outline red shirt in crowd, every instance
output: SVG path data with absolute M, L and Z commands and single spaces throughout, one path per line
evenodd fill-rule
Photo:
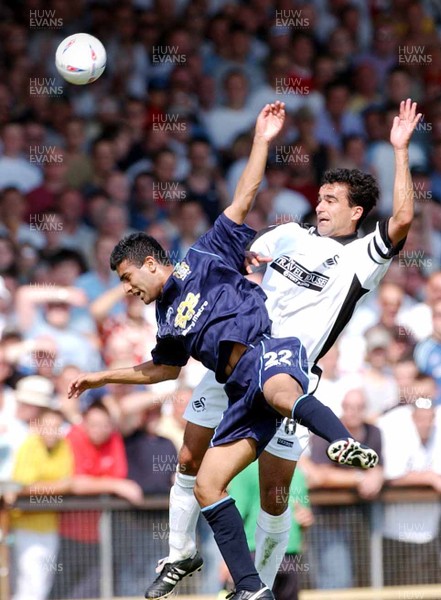
M 74 475 L 88 475 L 96 477 L 103 477 L 126 478 L 128 470 L 126 455 L 122 435 L 118 432 L 113 432 L 107 442 L 99 446 L 93 445 L 81 424 L 73 426 L 67 436 L 74 455 Z M 84 542 L 98 542 L 98 526 L 100 515 L 98 511 L 85 511 L 78 513 L 63 513 L 60 528 L 61 535 L 74 540 Z

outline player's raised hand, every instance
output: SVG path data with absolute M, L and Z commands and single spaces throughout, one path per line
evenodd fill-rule
M 399 115 L 394 118 L 390 136 L 390 141 L 396 150 L 405 149 L 408 147 L 411 137 L 418 123 L 422 117 L 422 113 L 416 113 L 417 107 L 416 102 L 412 102 L 410 98 L 400 103 L 400 110 Z
M 274 103 L 265 105 L 257 118 L 255 134 L 268 142 L 272 141 L 282 129 L 285 119 L 285 103 L 278 101 Z
M 263 265 L 263 264 L 271 262 L 273 260 L 272 257 L 267 257 L 256 253 L 251 251 L 245 251 L 245 266 L 246 272 L 250 274 L 254 272 L 253 267 L 257 268 Z
M 93 388 L 101 387 L 106 383 L 105 378 L 105 372 L 96 372 L 94 373 L 87 373 L 81 374 L 72 381 L 69 386 L 68 391 L 68 398 L 79 397 L 85 390 Z

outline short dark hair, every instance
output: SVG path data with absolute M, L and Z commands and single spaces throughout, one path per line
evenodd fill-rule
M 141 268 L 147 256 L 153 256 L 158 263 L 165 265 L 170 265 L 171 263 L 167 253 L 161 245 L 156 239 L 143 232 L 139 232 L 127 236 L 120 240 L 113 250 L 110 257 L 110 267 L 114 272 L 118 266 L 125 260 L 127 260 L 138 268 Z
M 345 183 L 348 187 L 348 203 L 350 207 L 359 206 L 363 207 L 363 212 L 357 223 L 357 231 L 369 213 L 376 205 L 379 195 L 379 187 L 374 177 L 357 169 L 350 169 L 338 168 L 325 171 L 321 184 Z
M 108 416 L 110 417 L 111 416 L 109 410 L 101 400 L 94 400 L 91 404 L 86 407 L 82 412 L 83 417 L 87 416 L 92 410 L 98 410 L 104 413 Z

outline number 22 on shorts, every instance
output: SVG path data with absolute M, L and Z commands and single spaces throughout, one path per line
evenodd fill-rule
M 283 349 L 277 352 L 269 351 L 263 355 L 264 363 L 264 370 L 270 368 L 279 366 L 283 364 L 289 366 L 293 366 L 290 360 L 292 356 L 292 352 L 287 349 Z

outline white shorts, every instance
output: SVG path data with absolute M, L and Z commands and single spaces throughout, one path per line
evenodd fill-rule
M 228 408 L 228 398 L 221 384 L 216 381 L 214 372 L 208 371 L 194 390 L 191 400 L 187 406 L 183 416 L 186 420 L 192 423 L 203 427 L 215 429 L 222 419 L 223 412 Z M 264 450 L 275 456 L 286 460 L 297 461 L 308 444 L 309 438 L 309 430 L 306 428 L 297 424 L 295 434 L 286 432 L 283 423 L 279 428 L 274 436 Z

